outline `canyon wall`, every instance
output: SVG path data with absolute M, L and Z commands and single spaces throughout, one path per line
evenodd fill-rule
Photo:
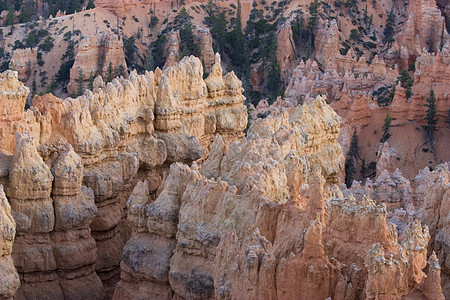
M 4 185 L 17 227 L 16 239 L 11 256 L 22 281 L 16 299 L 42 298 L 87 298 L 98 299 L 112 294 L 118 275 L 123 246 L 129 237 L 130 229 L 124 215 L 126 202 L 138 178 L 147 178 L 147 188 L 152 198 L 170 164 L 177 161 L 188 163 L 202 158 L 208 151 L 215 134 L 220 133 L 228 144 L 243 137 L 242 131 L 247 125 L 246 109 L 243 105 L 242 84 L 232 72 L 223 76 L 218 54 L 210 76 L 203 81 L 203 66 L 198 58 L 186 57 L 178 64 L 163 71 L 159 70 L 141 75 L 132 72 L 128 79 L 116 79 L 106 85 L 100 76 L 95 79 L 93 92 L 87 91 L 81 97 L 62 100 L 52 95 L 36 96 L 30 109 L 24 112 L 24 101 L 28 91 L 17 79 L 17 72 L 8 71 L 2 74 L 4 92 L 1 101 L 6 108 L 2 120 L 8 126 L 2 126 L 1 163 L 0 183 Z
M 132 225 L 132 237 L 125 246 L 121 266 L 121 278 L 114 295 L 114 299 L 144 299 L 149 296 L 160 299 L 186 298 L 197 299 L 234 299 L 246 295 L 253 299 L 345 299 L 376 298 L 443 299 L 440 283 L 440 268 L 435 254 L 431 255 L 427 280 L 423 270 L 427 264 L 427 246 L 430 238 L 429 229 L 416 220 L 404 229 L 400 241 L 396 226 L 387 222 L 388 213 L 385 205 L 376 203 L 368 197 L 343 196 L 336 184 L 345 164 L 342 151 L 337 141 L 341 119 L 325 102 L 324 98 L 318 97 L 294 109 L 290 117 L 286 112 L 259 119 L 251 126 L 244 141 L 227 146 L 221 136 L 216 136 L 208 157 L 200 169 L 195 162 L 190 166 L 174 163 L 158 190 L 156 199 L 150 197 L 145 180 L 137 185 L 128 201 L 128 219 Z

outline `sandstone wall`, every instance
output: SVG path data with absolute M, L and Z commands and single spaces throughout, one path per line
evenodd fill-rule
M 212 69 L 215 59 L 214 51 L 212 45 L 212 37 L 209 29 L 200 27 L 196 27 L 194 31 L 194 35 L 196 36 L 196 43 L 198 43 L 200 51 L 200 56 L 199 57 L 205 69 L 206 73 L 210 73 Z M 181 42 L 180 33 L 179 31 L 173 31 L 168 34 L 168 42 L 166 46 L 165 53 L 166 60 L 165 63 L 164 68 L 170 67 L 175 65 L 180 59 L 182 49 L 180 49 Z
M 9 152 L 2 154 L 0 180 L 5 185 L 17 226 L 17 238 L 13 250 L 14 263 L 21 277 L 21 285 L 16 296 L 18 299 L 33 298 L 85 298 L 99 299 L 104 295 L 111 296 L 119 274 L 118 269 L 124 245 L 129 236 L 128 222 L 123 219 L 125 204 L 138 178 L 148 178 L 147 187 L 152 198 L 161 181 L 163 173 L 172 162 L 191 162 L 199 159 L 207 152 L 215 134 L 221 133 L 228 144 L 243 137 L 242 132 L 247 123 L 246 109 L 243 105 L 242 84 L 232 72 L 223 77 L 218 54 L 211 74 L 204 82 L 202 64 L 198 58 L 187 57 L 173 67 L 140 75 L 131 72 L 128 80 L 116 79 L 106 85 L 100 77 L 95 79 L 94 92 L 89 91 L 77 99 L 60 99 L 51 95 L 36 96 L 30 109 L 23 113 L 24 101 L 15 100 L 25 98 L 28 91 L 17 80 L 17 72 L 4 72 L 4 91 L 2 101 L 9 109 L 3 117 L 8 129 L 19 131 L 13 143 L 13 132 L 7 131 L 1 147 Z
M 11 255 L 16 231 L 16 224 L 11 213 L 11 208 L 6 197 L 2 186 L 0 185 L 0 236 L 0 273 L 2 274 L 2 278 L 0 281 L 0 299 L 12 299 L 18 289 L 20 282 L 18 274 L 14 266 Z
M 126 73 L 127 67 L 123 46 L 123 41 L 119 39 L 113 34 L 101 33 L 93 36 L 84 36 L 78 48 L 78 52 L 75 58 L 74 64 L 70 70 L 70 79 L 67 89 L 68 87 L 69 94 L 76 92 L 80 81 L 80 70 L 82 75 L 83 87 L 86 89 L 89 83 L 89 79 L 91 75 L 94 77 L 101 76 L 106 79 L 108 76 L 108 70 L 110 63 L 113 71 L 112 74 L 113 79 L 117 74 L 117 70 L 119 66 L 123 66 Z
M 32 71 L 35 70 L 36 65 L 37 61 L 37 49 L 25 48 L 27 49 L 17 49 L 13 52 L 9 66 L 10 69 L 18 72 L 18 76 L 19 80 L 23 81 L 27 81 L 30 76 Z
M 341 118 L 319 97 L 295 109 L 290 117 L 284 113 L 257 120 L 250 128 L 245 139 L 228 147 L 221 136 L 216 136 L 208 157 L 202 167 L 173 164 L 159 189 L 155 200 L 150 197 L 144 181 L 137 185 L 128 201 L 128 218 L 133 225 L 133 236 L 126 244 L 121 265 L 121 278 L 114 295 L 114 299 L 143 299 L 148 295 L 161 299 L 185 298 L 196 299 L 235 299 L 245 295 L 253 299 L 350 299 L 387 297 L 427 297 L 432 300 L 431 293 L 439 299 L 443 297 L 439 289 L 417 287 L 420 285 L 438 287 L 440 278 L 436 257 L 432 260 L 427 284 L 423 271 L 427 261 L 428 228 L 415 221 L 406 230 L 400 243 L 395 225 L 387 223 L 387 209 L 367 197 L 357 200 L 352 196 L 344 198 L 335 184 L 344 164 L 342 153 L 337 141 Z

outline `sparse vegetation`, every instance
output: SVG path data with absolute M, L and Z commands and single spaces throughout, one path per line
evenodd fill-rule
M 356 161 L 358 154 L 358 137 L 355 129 L 351 139 L 350 145 L 347 157 L 348 157 L 345 166 L 345 183 L 348 189 L 351 186 L 355 178 L 356 170 Z
M 400 81 L 401 85 L 405 90 L 406 97 L 409 99 L 412 95 L 412 93 L 411 89 L 413 85 L 414 81 L 406 69 L 402 69 L 399 74 L 398 80 Z
M 83 94 L 84 90 L 84 78 L 83 73 L 81 67 L 79 70 L 78 79 L 77 84 L 78 82 L 77 89 L 77 96 L 81 96 Z
M 384 143 L 390 136 L 390 132 L 389 132 L 391 125 L 392 119 L 390 115 L 388 114 L 387 114 L 384 120 L 384 123 L 382 128 L 383 132 L 383 135 L 381 139 L 381 143 Z
M 426 122 L 426 125 L 421 126 L 424 128 L 425 132 L 425 142 L 430 144 L 433 145 L 434 139 L 434 133 L 437 129 L 436 127 L 437 123 L 436 108 L 436 99 L 435 94 L 433 88 L 432 90 L 431 88 L 429 97 L 427 98 L 427 102 L 425 105 L 427 108 L 427 113 L 425 118 Z
M 39 50 L 41 50 L 45 52 L 49 52 L 54 46 L 53 41 L 54 41 L 52 37 L 48 36 L 39 46 Z
M 390 105 L 395 95 L 396 88 L 395 84 L 391 86 L 385 86 L 380 88 L 373 93 L 373 97 L 377 97 L 377 102 L 380 107 L 384 107 Z

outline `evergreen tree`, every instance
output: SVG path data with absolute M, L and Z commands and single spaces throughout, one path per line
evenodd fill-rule
M 401 82 L 401 86 L 405 89 L 405 93 L 408 99 L 409 98 L 410 98 L 412 94 L 411 88 L 412 88 L 414 81 L 406 69 L 402 69 L 399 74 L 398 80 Z
M 213 47 L 215 51 L 221 53 L 222 55 L 225 50 L 227 35 L 227 28 L 228 22 L 225 14 L 225 10 L 220 10 L 214 5 L 212 0 L 209 0 L 208 4 L 200 6 L 206 11 L 207 15 L 204 20 L 204 22 L 207 26 L 211 28 L 210 31 L 213 38 Z
M 157 16 L 153 15 L 152 15 L 150 20 L 149 27 L 153 29 L 157 24 L 159 20 Z
M 21 22 L 26 23 L 31 21 L 33 16 L 36 14 L 36 10 L 35 3 L 33 0 L 29 0 L 25 2 L 24 2 L 21 8 L 20 12 L 20 16 Z
M 232 45 L 231 52 L 230 56 L 232 60 L 234 66 L 241 68 L 237 70 L 238 75 L 242 74 L 245 64 L 245 57 L 246 53 L 245 48 L 245 40 L 244 35 L 242 30 L 241 15 L 241 4 L 240 0 L 238 0 L 237 13 L 233 30 L 230 33 L 230 40 L 229 44 Z
M 193 24 L 189 21 L 191 20 L 187 20 L 180 29 L 180 38 L 181 42 L 180 47 L 182 50 L 182 54 L 181 52 L 180 58 L 184 58 L 182 57 L 192 55 L 199 57 L 197 56 L 200 56 L 200 49 L 198 43 L 196 42 L 196 38 L 193 32 Z
M 383 32 L 384 35 L 383 42 L 386 43 L 390 44 L 395 41 L 394 40 L 393 35 L 394 35 L 395 17 L 393 10 L 392 8 L 390 12 L 388 15 L 386 25 Z
M 440 50 L 441 52 L 444 46 L 444 24 L 442 25 L 441 36 L 440 46 Z
M 5 26 L 13 25 L 15 20 L 15 10 L 14 6 L 11 2 L 11 0 L 8 0 L 7 5 L 8 11 L 4 25 Z
M 90 73 L 88 85 L 88 89 L 92 91 L 93 91 L 94 87 L 94 75 L 92 71 Z
M 425 130 L 426 134 L 426 142 L 434 143 L 433 142 L 434 137 L 433 135 L 437 128 L 436 127 L 437 122 L 436 111 L 436 99 L 435 94 L 433 89 L 431 89 L 429 98 L 427 99 L 427 103 L 424 105 L 428 108 L 427 110 L 427 114 L 425 118 L 426 122 L 427 121 L 426 125 L 422 125 Z
M 93 0 L 89 0 L 87 5 L 86 9 L 89 9 L 87 10 L 95 8 L 94 1 Z
M 152 48 L 150 44 L 148 51 L 148 52 L 144 66 L 144 69 L 148 71 L 153 71 L 154 69 L 154 59 L 152 53 Z
M 55 89 L 56 89 L 56 85 L 57 85 L 55 76 L 53 76 L 50 82 L 47 86 L 46 91 L 46 93 L 54 93 Z
M 26 46 L 31 48 L 35 47 L 38 43 L 39 41 L 35 34 L 35 31 L 31 31 L 28 35 L 25 41 L 26 42 Z
M 37 91 L 37 85 L 35 76 L 33 77 L 32 86 L 31 97 L 33 98 Z
M 113 77 L 113 69 L 112 64 L 110 61 L 107 71 L 107 83 L 112 81 Z
M 189 51 L 186 45 L 184 45 L 181 51 L 180 55 L 180 59 L 184 58 L 185 56 L 189 56 Z
M 68 11 L 71 13 L 73 13 L 81 11 L 82 7 L 82 3 L 81 0 L 72 0 L 71 2 L 72 6 L 71 4 L 71 9 Z
M 68 45 L 67 49 L 62 58 L 62 62 L 58 71 L 56 75 L 56 79 L 59 84 L 64 84 L 65 86 L 68 81 L 69 83 L 70 75 L 70 70 L 72 67 L 74 63 L 74 56 L 75 58 L 74 49 L 74 42 L 70 40 L 68 44 Z
M 154 66 L 162 68 L 164 66 L 165 62 L 165 46 L 167 42 L 167 38 L 166 35 L 162 34 L 158 35 L 155 41 L 151 44 L 153 57 L 154 57 Z
M 346 175 L 345 179 L 345 183 L 348 189 L 351 186 L 354 180 L 356 171 L 356 160 L 358 153 L 358 137 L 356 133 L 356 128 L 353 133 L 352 137 L 348 154 L 348 159 L 346 163 L 345 170 Z
M 318 0 L 313 0 L 310 4 L 308 8 L 310 16 L 309 20 L 308 21 L 308 29 L 312 31 L 314 29 L 317 22 L 317 18 L 319 13 L 318 9 L 320 4 Z
M 386 141 L 390 136 L 390 134 L 389 132 L 392 120 L 391 116 L 388 114 L 387 114 L 384 120 L 384 123 L 382 128 L 383 132 L 383 135 L 381 141 L 382 143 Z
M 79 70 L 78 78 L 77 95 L 80 96 L 83 94 L 84 90 L 84 79 L 81 67 Z
M 118 76 L 121 76 L 125 78 L 126 76 L 126 72 L 125 68 L 122 64 L 118 66 L 117 71 Z
M 365 159 L 362 159 L 361 172 L 361 176 L 362 174 L 363 180 L 366 176 L 367 168 Z

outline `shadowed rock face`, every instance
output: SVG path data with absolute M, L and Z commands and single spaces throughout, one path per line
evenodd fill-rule
M 129 80 L 117 79 L 105 86 L 100 76 L 96 78 L 93 92 L 88 91 L 79 98 L 62 100 L 52 95 L 36 96 L 30 109 L 23 113 L 24 101 L 28 91 L 17 79 L 17 73 L 7 72 L 1 75 L 4 79 L 2 105 L 5 109 L 1 122 L 9 125 L 3 127 L 0 156 L 0 182 L 4 187 L 18 228 L 12 254 L 14 264 L 22 279 L 16 298 L 53 298 L 100 299 L 105 296 L 111 296 L 119 275 L 119 267 L 124 245 L 129 236 L 129 224 L 124 218 L 125 203 L 139 178 L 148 178 L 145 187 L 148 194 L 153 197 L 162 180 L 163 173 L 173 161 L 189 163 L 203 157 L 210 147 L 214 134 L 221 133 L 225 138 L 227 145 L 241 137 L 247 121 L 246 109 L 243 105 L 242 84 L 233 73 L 222 76 L 220 57 L 216 56 L 215 72 L 204 82 L 201 61 L 193 57 L 187 57 L 173 67 L 140 75 L 131 72 Z M 14 294 L 17 284 L 4 294 Z M 126 253 L 136 253 L 132 248 L 126 248 Z M 14 139 L 13 131 L 18 131 Z

